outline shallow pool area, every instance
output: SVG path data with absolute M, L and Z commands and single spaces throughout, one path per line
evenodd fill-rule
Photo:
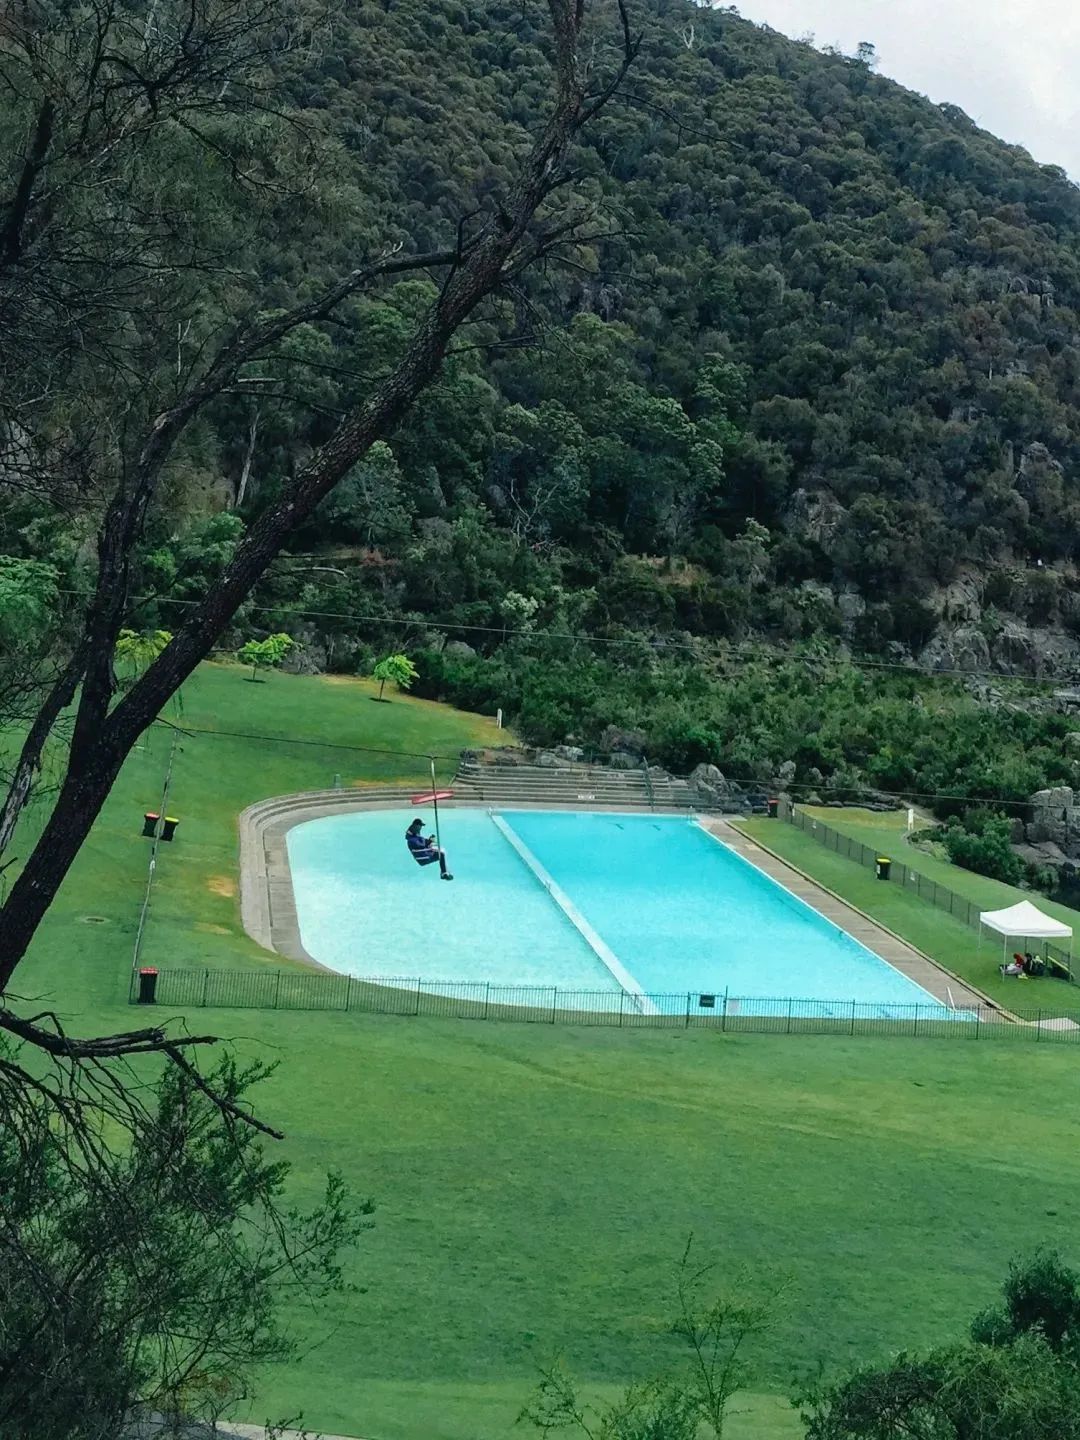
M 916 1006 L 945 1011 L 934 997 L 685 817 L 609 813 L 452 808 L 442 816 L 442 838 L 456 879 L 443 883 L 435 866 L 419 868 L 406 851 L 404 833 L 412 812 L 376 809 L 310 821 L 290 829 L 286 840 L 302 942 L 310 957 L 333 970 L 363 978 L 410 977 L 437 987 L 457 983 L 557 988 L 568 1000 L 569 992 L 633 996 L 639 1008 L 648 1008 L 648 996 L 709 995 L 738 1012 L 766 1011 L 778 1001 L 794 1001 L 793 1013 L 843 1013 L 843 1006 L 879 1006 L 881 1017 Z

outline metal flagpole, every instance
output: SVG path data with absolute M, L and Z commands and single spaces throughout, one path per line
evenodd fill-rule
M 437 846 L 440 852 L 440 870 L 445 868 L 441 858 L 442 851 L 439 818 L 437 789 L 436 784 L 435 757 L 429 755 L 434 813 L 435 833 Z

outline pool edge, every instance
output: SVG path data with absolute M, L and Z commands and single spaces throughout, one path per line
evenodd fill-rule
M 388 785 L 359 788 L 293 792 L 260 800 L 242 810 L 237 817 L 240 920 L 245 933 L 264 950 L 324 972 L 342 974 L 317 960 L 305 949 L 300 932 L 286 838 L 291 828 L 320 819 L 372 810 L 408 808 L 416 785 Z M 590 807 L 596 813 L 649 813 L 659 815 L 685 815 L 687 811 L 658 805 L 652 812 L 641 812 L 639 806 L 608 803 Z M 445 809 L 494 810 L 492 801 L 464 796 L 443 803 Z M 563 802 L 515 802 L 513 810 L 566 812 Z
M 286 844 L 287 833 L 295 826 L 336 815 L 407 807 L 415 787 L 384 786 L 372 788 L 299 792 L 268 798 L 246 808 L 238 817 L 241 922 L 246 934 L 265 950 L 326 973 L 342 973 L 316 960 L 304 947 L 300 934 Z M 744 834 L 721 815 L 705 812 L 688 817 L 712 838 L 820 915 L 822 911 L 710 829 L 719 826 L 745 844 L 753 845 L 807 885 L 900 946 L 961 989 L 964 995 L 950 1008 L 989 1008 L 1011 1022 L 1017 1019 L 1008 1010 L 908 942 L 770 850 L 767 845 Z M 877 958 L 925 990 L 923 983 L 883 956 L 844 925 L 837 926 Z M 493 810 L 491 803 L 463 797 L 446 803 L 446 808 Z M 566 805 L 516 803 L 512 809 L 565 812 Z M 637 806 L 597 806 L 590 813 L 640 813 Z M 933 1003 L 949 1007 L 948 999 L 926 990 Z M 658 809 L 657 814 L 686 813 Z
M 952 1003 L 927 991 L 935 1002 L 951 1009 L 989 1009 L 1011 1023 L 1018 1023 L 1017 1017 L 999 1002 L 992 999 L 977 987 L 859 908 L 772 849 L 758 838 L 749 836 L 724 817 L 706 816 L 696 818 L 701 829 L 719 844 L 726 845 L 730 851 L 832 924 L 837 923 L 833 918 L 739 850 L 710 829 L 709 825 L 721 826 L 745 844 L 756 848 L 785 870 L 797 877 L 815 892 L 826 897 L 926 965 L 935 974 L 953 982 L 970 999 Z M 875 957 L 899 972 L 921 988 L 926 988 L 922 981 L 916 979 L 891 960 L 871 949 Z M 847 926 L 837 925 L 866 949 L 872 948 Z

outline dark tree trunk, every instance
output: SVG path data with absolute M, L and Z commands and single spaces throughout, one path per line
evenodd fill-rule
M 538 253 L 544 253 L 567 227 L 529 238 L 530 226 L 541 204 L 559 183 L 566 149 L 579 128 L 603 105 L 631 63 L 639 42 L 631 39 L 624 6 L 620 0 L 625 45 L 623 63 L 615 80 L 594 97 L 586 97 L 577 54 L 584 17 L 584 0 L 548 0 L 555 41 L 556 98 L 553 111 L 520 176 L 479 235 L 455 255 L 441 293 L 421 321 L 399 365 L 344 422 L 295 477 L 278 501 L 255 521 L 223 573 L 159 657 L 110 712 L 112 652 L 122 619 L 132 545 L 170 445 L 197 407 L 193 399 L 161 417 L 147 441 L 138 477 L 130 490 L 115 497 L 101 534 L 97 592 L 88 612 L 82 690 L 67 774 L 51 817 L 0 913 L 0 993 L 5 990 L 99 812 L 130 749 L 212 647 L 286 540 L 376 441 L 389 435 L 439 370 L 453 336 L 482 300 Z

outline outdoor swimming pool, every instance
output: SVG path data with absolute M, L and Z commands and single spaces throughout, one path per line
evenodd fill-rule
M 444 814 L 442 830 L 455 881 L 442 883 L 435 866 L 421 869 L 410 860 L 403 837 L 411 812 L 371 811 L 319 819 L 294 827 L 286 837 L 302 942 L 308 953 L 324 966 L 359 977 L 414 977 L 433 985 L 468 982 L 640 995 L 708 992 L 737 999 L 745 1014 L 780 999 L 807 1002 L 803 1013 L 822 1014 L 822 1002 L 879 1006 L 883 1017 L 894 1007 L 944 1008 L 931 995 L 685 818 L 647 815 L 453 809 Z

